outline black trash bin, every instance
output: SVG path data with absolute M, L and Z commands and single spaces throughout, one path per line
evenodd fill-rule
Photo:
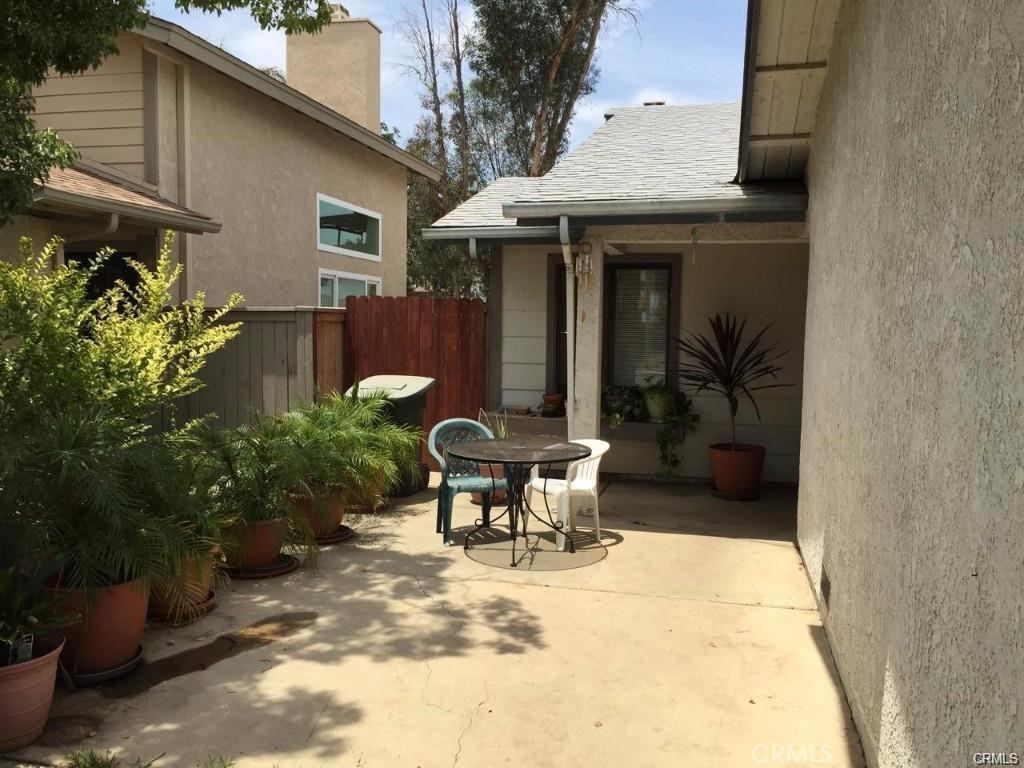
M 424 430 L 424 419 L 427 393 L 436 385 L 436 380 L 429 377 L 406 375 L 375 375 L 357 382 L 347 391 L 346 396 L 378 394 L 385 394 L 391 406 L 393 419 L 398 425 L 411 426 Z M 393 494 L 400 497 L 411 495 L 425 488 L 429 475 L 428 467 L 421 462 L 419 473 L 413 477 L 403 477 Z

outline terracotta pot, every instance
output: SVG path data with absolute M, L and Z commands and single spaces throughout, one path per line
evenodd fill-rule
M 226 559 L 229 566 L 241 571 L 254 570 L 272 566 L 277 562 L 287 531 L 287 521 L 284 517 L 277 519 L 243 523 L 232 531 L 232 537 L 236 544 L 226 552 Z
M 764 446 L 737 443 L 734 451 L 730 443 L 718 443 L 709 446 L 710 459 L 715 491 L 722 496 L 742 500 L 756 499 L 759 495 L 765 452 Z
M 150 595 L 149 614 L 161 617 L 181 617 L 188 616 L 191 609 L 207 601 L 213 588 L 215 569 L 215 556 L 211 553 L 205 556 L 186 561 L 184 572 L 176 578 L 176 586 L 174 590 L 154 588 Z
M 543 401 L 542 412 L 544 416 L 555 417 L 565 415 L 565 395 L 560 393 L 546 393 L 542 395 Z
M 0 668 L 0 754 L 28 745 L 40 736 L 48 719 L 54 691 L 58 660 L 64 646 L 63 638 L 53 638 L 37 637 L 34 658 L 29 661 Z
M 344 516 L 345 504 L 340 494 L 333 494 L 317 504 L 312 499 L 307 497 L 299 500 L 299 504 L 308 520 L 313 531 L 317 538 L 329 535 L 335 532 L 341 524 Z
M 502 480 L 505 476 L 505 469 L 503 464 L 480 464 L 479 467 L 481 476 L 489 479 Z M 492 505 L 502 504 L 506 504 L 506 491 L 503 489 L 498 489 L 492 495 Z M 471 496 L 472 503 L 482 505 L 482 494 L 478 493 L 472 493 Z
M 72 674 L 92 674 L 115 669 L 130 661 L 139 647 L 145 624 L 149 599 L 148 590 L 140 579 L 106 587 L 90 589 L 88 593 L 80 589 L 71 590 L 57 589 L 55 593 L 65 596 L 60 610 L 81 616 L 80 621 L 64 629 L 66 641 L 60 658 Z

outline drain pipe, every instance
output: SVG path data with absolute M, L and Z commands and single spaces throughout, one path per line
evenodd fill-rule
M 569 217 L 563 214 L 559 219 L 559 235 L 562 251 L 565 270 L 566 304 L 566 360 L 567 364 L 566 379 L 566 398 L 567 436 L 570 440 L 574 434 L 575 372 L 575 332 L 576 318 L 575 295 L 575 271 L 568 225 Z

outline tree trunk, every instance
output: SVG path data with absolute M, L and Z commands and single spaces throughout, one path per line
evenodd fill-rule
M 448 177 L 447 158 L 447 143 L 444 124 L 444 118 L 440 94 L 437 64 L 436 48 L 430 14 L 425 0 L 421 0 L 421 8 L 423 15 L 425 35 L 424 65 L 428 92 L 428 97 L 433 118 L 435 135 L 435 147 L 438 168 L 441 173 L 442 185 Z M 442 195 L 447 191 L 442 188 Z
M 460 27 L 458 0 L 447 0 L 446 7 L 449 16 L 450 48 L 450 59 L 454 80 L 457 136 L 456 138 L 460 164 L 458 186 L 460 202 L 468 199 L 472 182 L 473 170 L 471 166 L 470 138 L 465 89 L 463 77 L 463 63 L 464 55 Z
M 565 55 L 576 41 L 585 11 L 591 0 L 574 0 L 570 10 L 569 17 L 554 55 L 549 65 L 538 111 L 534 119 L 529 176 L 538 176 L 542 174 L 542 160 L 545 153 L 545 142 L 550 143 L 552 137 L 546 129 L 551 101 L 559 70 Z

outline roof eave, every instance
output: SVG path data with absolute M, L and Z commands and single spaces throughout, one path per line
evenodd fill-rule
M 562 216 L 579 217 L 616 217 L 696 213 L 717 214 L 761 212 L 782 212 L 805 211 L 807 207 L 807 193 L 781 193 L 776 194 L 729 198 L 712 198 L 641 200 L 572 201 L 554 202 L 521 202 L 507 203 L 502 206 L 503 215 L 508 218 L 523 219 L 544 219 Z
M 471 239 L 486 240 L 525 240 L 529 239 L 558 241 L 559 235 L 559 229 L 557 225 L 512 226 L 449 227 L 428 227 L 421 230 L 422 235 L 425 240 L 436 241 L 462 241 Z
M 68 192 L 47 187 L 37 195 L 36 200 L 45 209 L 68 209 L 90 213 L 116 214 L 126 220 L 192 234 L 216 233 L 221 231 L 222 224 L 209 218 L 168 211 L 160 211 L 141 206 Z
M 284 84 L 179 26 L 151 16 L 146 26 L 133 31 L 146 38 L 165 45 L 188 57 L 196 60 L 340 133 L 414 172 L 435 182 L 442 178 L 439 170 L 350 119 L 328 108 L 319 102 Z

